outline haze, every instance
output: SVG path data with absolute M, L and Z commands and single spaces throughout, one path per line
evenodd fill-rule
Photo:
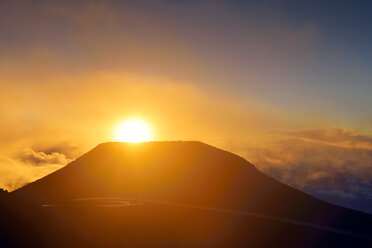
M 154 130 L 154 140 L 198 140 L 239 154 L 257 166 L 259 170 L 287 184 L 328 201 L 372 213 L 372 159 L 371 74 L 372 42 L 370 12 L 372 6 L 369 2 L 320 1 L 316 3 L 293 1 L 256 3 L 241 1 L 18 1 L 3 0 L 0 4 L 0 187 L 13 190 L 60 168 L 100 143 L 112 140 L 116 125 L 122 120 L 138 116 L 149 122 Z

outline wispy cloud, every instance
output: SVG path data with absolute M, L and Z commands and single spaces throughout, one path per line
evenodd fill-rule
M 0 187 L 11 191 L 23 186 L 24 185 L 40 178 L 47 175 L 56 170 L 62 167 L 64 165 L 56 164 L 45 164 L 37 166 L 32 166 L 19 160 L 15 158 L 14 159 L 7 156 L 0 155 Z
M 305 129 L 294 131 L 273 131 L 272 133 L 284 136 L 296 138 L 306 141 L 317 142 L 341 147 L 352 148 L 357 148 L 372 149 L 372 137 L 358 134 L 355 130 L 338 127 L 331 127 L 333 128 L 315 129 Z
M 18 159 L 28 164 L 37 166 L 51 164 L 62 165 L 66 165 L 72 160 L 65 157 L 67 155 L 56 152 L 52 152 L 51 154 L 48 154 L 44 152 L 35 152 L 34 150 L 30 149 L 26 149 L 21 153 L 19 154 Z
M 57 143 L 53 142 L 48 143 L 44 141 L 43 143 L 34 143 L 32 146 L 10 154 L 0 154 L 0 188 L 4 188 L 10 191 L 14 190 L 28 183 L 38 179 L 66 165 L 81 154 L 77 146 L 74 145 L 69 142 L 61 142 Z M 15 145 L 11 143 L 7 143 L 10 145 Z

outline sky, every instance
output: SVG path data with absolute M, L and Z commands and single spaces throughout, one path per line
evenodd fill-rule
M 0 187 L 13 190 L 60 168 L 100 143 L 114 140 L 114 127 L 123 119 L 139 116 L 153 126 L 155 140 L 198 140 L 241 155 L 265 173 L 287 184 L 330 202 L 372 213 L 372 76 L 372 32 L 372 2 L 364 1 L 127 1 L 39 1 L 0 0 Z

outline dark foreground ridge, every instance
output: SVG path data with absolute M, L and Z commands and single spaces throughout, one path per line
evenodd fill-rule
M 236 155 L 199 142 L 178 142 L 112 143 L 103 143 L 63 168 L 45 177 L 11 193 L 2 194 L 1 206 L 5 221 L 1 223 L 2 244 L 14 247 L 204 247 L 362 247 L 369 247 L 372 243 L 372 219 L 371 215 L 336 206 L 317 199 L 274 180 L 260 172 L 250 163 Z

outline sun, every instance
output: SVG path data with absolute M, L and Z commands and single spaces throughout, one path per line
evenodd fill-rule
M 135 143 L 148 141 L 152 140 L 153 136 L 153 134 L 151 126 L 145 121 L 139 118 L 132 118 L 130 119 L 124 120 L 117 125 L 115 131 L 115 138 L 117 141 L 124 142 L 130 142 Z

